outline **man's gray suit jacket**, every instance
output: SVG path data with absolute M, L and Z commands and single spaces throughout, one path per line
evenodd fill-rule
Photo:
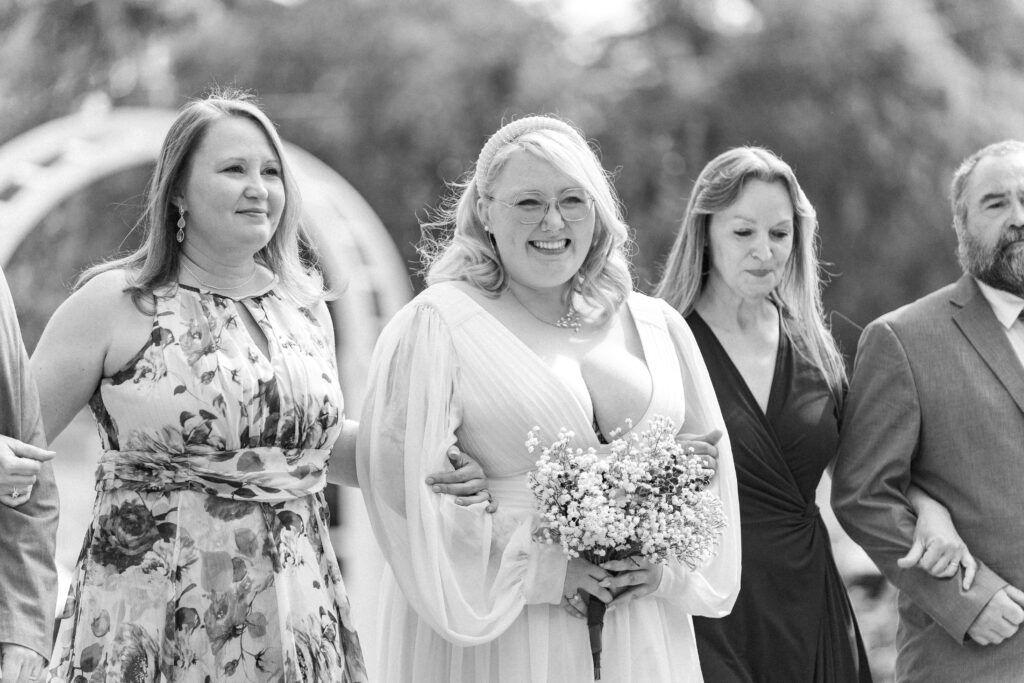
M 900 683 L 1024 682 L 1024 629 L 999 645 L 979 646 L 965 637 L 967 630 L 992 596 L 1008 583 L 1024 590 L 1024 369 L 993 312 L 973 278 L 965 278 L 871 323 L 862 333 L 845 410 L 832 492 L 833 505 L 843 526 L 879 566 L 880 570 L 899 590 L 896 678 Z M 916 520 L 905 494 L 911 481 L 950 509 L 955 526 L 981 565 L 974 587 L 963 592 L 960 578 L 936 579 L 919 569 L 900 570 L 895 562 L 910 549 Z
M 52 468 L 47 462 L 42 468 L 30 500 L 15 509 L 0 503 L 0 643 L 13 643 L 30 648 L 48 659 L 51 654 L 57 587 L 57 576 L 54 559 L 55 541 L 59 506 Z M 42 447 L 46 445 L 37 394 L 28 369 L 28 361 L 7 282 L 0 270 L 0 433 Z

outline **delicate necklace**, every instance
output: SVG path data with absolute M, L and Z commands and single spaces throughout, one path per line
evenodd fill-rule
M 228 287 L 212 285 L 203 281 L 193 269 L 185 261 L 192 261 L 188 256 L 182 254 L 183 259 L 180 261 L 182 266 L 200 285 L 209 290 L 214 290 L 227 292 L 240 289 L 251 283 L 256 276 L 258 269 L 255 263 L 252 273 L 240 284 Z
M 553 323 L 538 316 L 523 303 L 516 294 L 514 290 L 510 286 L 509 290 L 514 298 L 527 313 L 537 320 L 547 325 L 562 329 L 570 329 L 575 333 L 579 333 L 583 320 L 581 315 L 570 302 L 567 312 L 560 317 Z

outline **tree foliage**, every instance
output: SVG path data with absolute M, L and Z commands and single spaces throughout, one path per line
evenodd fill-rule
M 240 0 L 51 0 L 29 3 L 0 0 L 0 115 L 0 140 L 75 108 L 92 92 L 103 92 L 115 103 L 174 105 L 216 83 L 253 88 L 287 138 L 318 155 L 342 173 L 375 206 L 413 267 L 419 222 L 452 182 L 469 170 L 486 136 L 512 115 L 555 112 L 577 122 L 595 142 L 614 176 L 639 246 L 635 261 L 640 288 L 652 285 L 679 221 L 690 185 L 704 163 L 731 145 L 756 144 L 771 148 L 792 164 L 820 216 L 822 252 L 834 277 L 826 293 L 827 306 L 859 325 L 958 276 L 946 193 L 950 174 L 962 157 L 988 141 L 1024 135 L 1022 8 L 1018 0 L 994 0 L 983 5 L 944 0 L 636 0 L 641 19 L 630 32 L 586 40 L 568 35 L 547 11 L 559 3 L 520 4 L 511 0 L 308 0 L 296 3 Z M 836 330 L 848 352 L 856 341 L 856 326 L 837 323 Z

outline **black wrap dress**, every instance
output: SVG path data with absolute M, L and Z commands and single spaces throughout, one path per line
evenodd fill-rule
M 733 447 L 739 489 L 742 554 L 741 590 L 731 614 L 721 619 L 693 618 L 703 676 L 708 683 L 839 683 L 872 681 L 867 656 L 844 584 L 834 562 L 829 535 L 815 502 L 815 492 L 823 473 L 837 451 L 839 409 L 834 396 L 820 371 L 801 356 L 782 332 L 766 413 L 760 408 L 742 376 L 704 320 L 695 311 L 687 317 L 715 387 Z

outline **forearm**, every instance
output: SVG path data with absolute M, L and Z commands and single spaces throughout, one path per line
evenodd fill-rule
M 329 483 L 355 487 L 359 487 L 356 464 L 356 447 L 359 423 L 355 421 L 347 419 L 343 421 L 341 432 L 332 449 L 328 472 L 328 479 Z

